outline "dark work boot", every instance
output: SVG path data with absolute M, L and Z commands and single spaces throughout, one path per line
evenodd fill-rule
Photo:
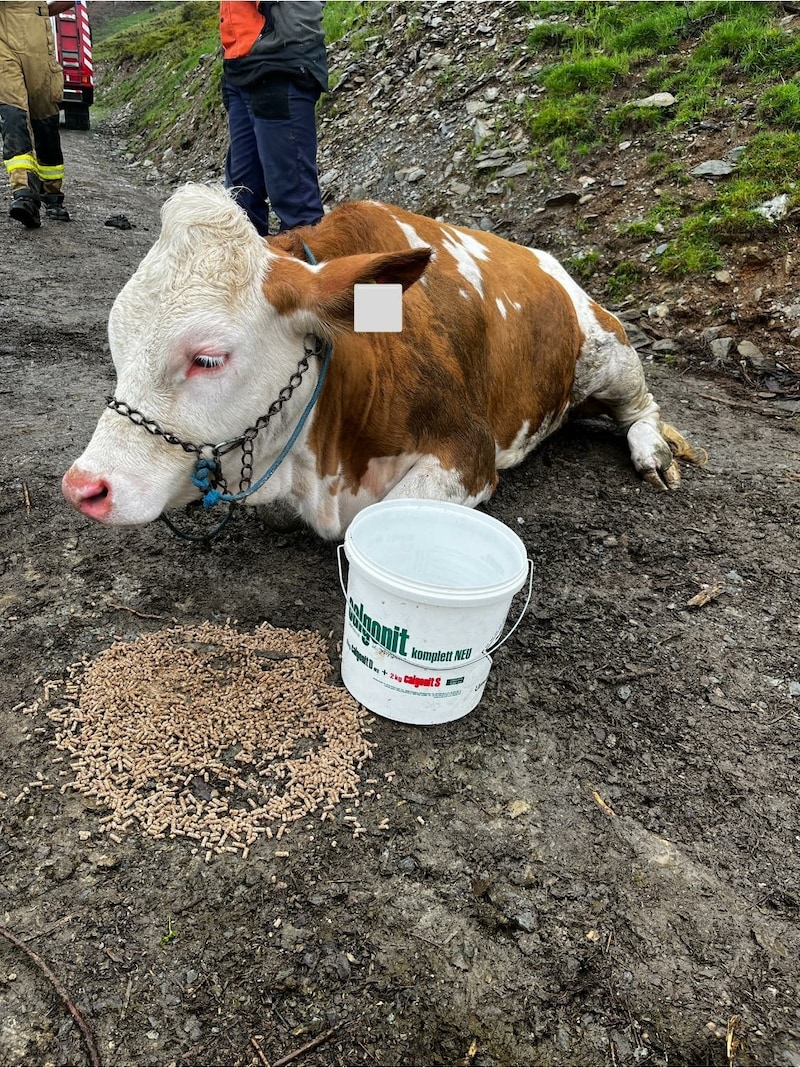
M 29 229 L 39 228 L 41 224 L 39 205 L 39 199 L 28 189 L 23 188 L 14 191 L 12 202 L 9 212 L 10 217 L 21 222 Z
M 64 196 L 61 192 L 54 194 L 43 194 L 42 201 L 46 210 L 46 217 L 60 221 L 70 221 L 70 213 L 63 207 Z

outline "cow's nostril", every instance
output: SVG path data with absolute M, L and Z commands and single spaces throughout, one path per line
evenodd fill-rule
M 108 496 L 109 492 L 109 488 L 106 484 L 102 484 L 100 488 L 94 492 L 87 495 L 84 499 L 85 502 L 99 502 Z
M 101 478 L 87 476 L 72 470 L 66 473 L 62 481 L 63 493 L 72 506 L 85 515 L 95 519 L 101 519 L 107 516 L 111 508 L 111 489 L 110 484 Z

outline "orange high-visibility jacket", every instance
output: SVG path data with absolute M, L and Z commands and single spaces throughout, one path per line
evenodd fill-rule
M 247 0 L 223 0 L 220 4 L 220 35 L 225 60 L 240 58 L 249 54 L 255 42 L 264 29 L 266 19 L 259 9 L 259 3 Z

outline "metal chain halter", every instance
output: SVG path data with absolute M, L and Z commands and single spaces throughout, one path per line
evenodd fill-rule
M 201 492 L 204 507 L 209 508 L 220 502 L 228 503 L 229 509 L 223 521 L 209 532 L 198 536 L 186 533 L 176 528 L 165 515 L 160 516 L 174 533 L 188 540 L 207 541 L 221 531 L 230 518 L 234 505 L 248 496 L 262 485 L 285 457 L 296 439 L 321 390 L 333 347 L 315 335 L 307 335 L 304 341 L 304 354 L 298 362 L 297 369 L 264 414 L 238 437 L 214 444 L 210 443 L 196 444 L 182 439 L 125 402 L 110 396 L 106 398 L 106 406 L 142 428 L 148 433 L 196 457 L 195 466 L 191 479 Z M 323 363 L 315 391 L 292 435 L 276 461 L 252 489 L 253 465 L 253 442 L 257 436 L 281 410 L 301 383 L 308 369 L 310 358 L 323 356 Z M 219 458 L 240 447 L 242 455 L 238 494 L 229 494 Z

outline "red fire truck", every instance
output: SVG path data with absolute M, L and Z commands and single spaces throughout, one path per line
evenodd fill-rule
M 64 71 L 64 92 L 60 106 L 64 113 L 64 123 L 67 128 L 86 130 L 90 129 L 90 116 L 89 109 L 93 102 L 94 82 L 91 36 L 86 1 L 77 0 L 74 7 L 55 16 L 52 21 L 53 25 L 57 59 Z

